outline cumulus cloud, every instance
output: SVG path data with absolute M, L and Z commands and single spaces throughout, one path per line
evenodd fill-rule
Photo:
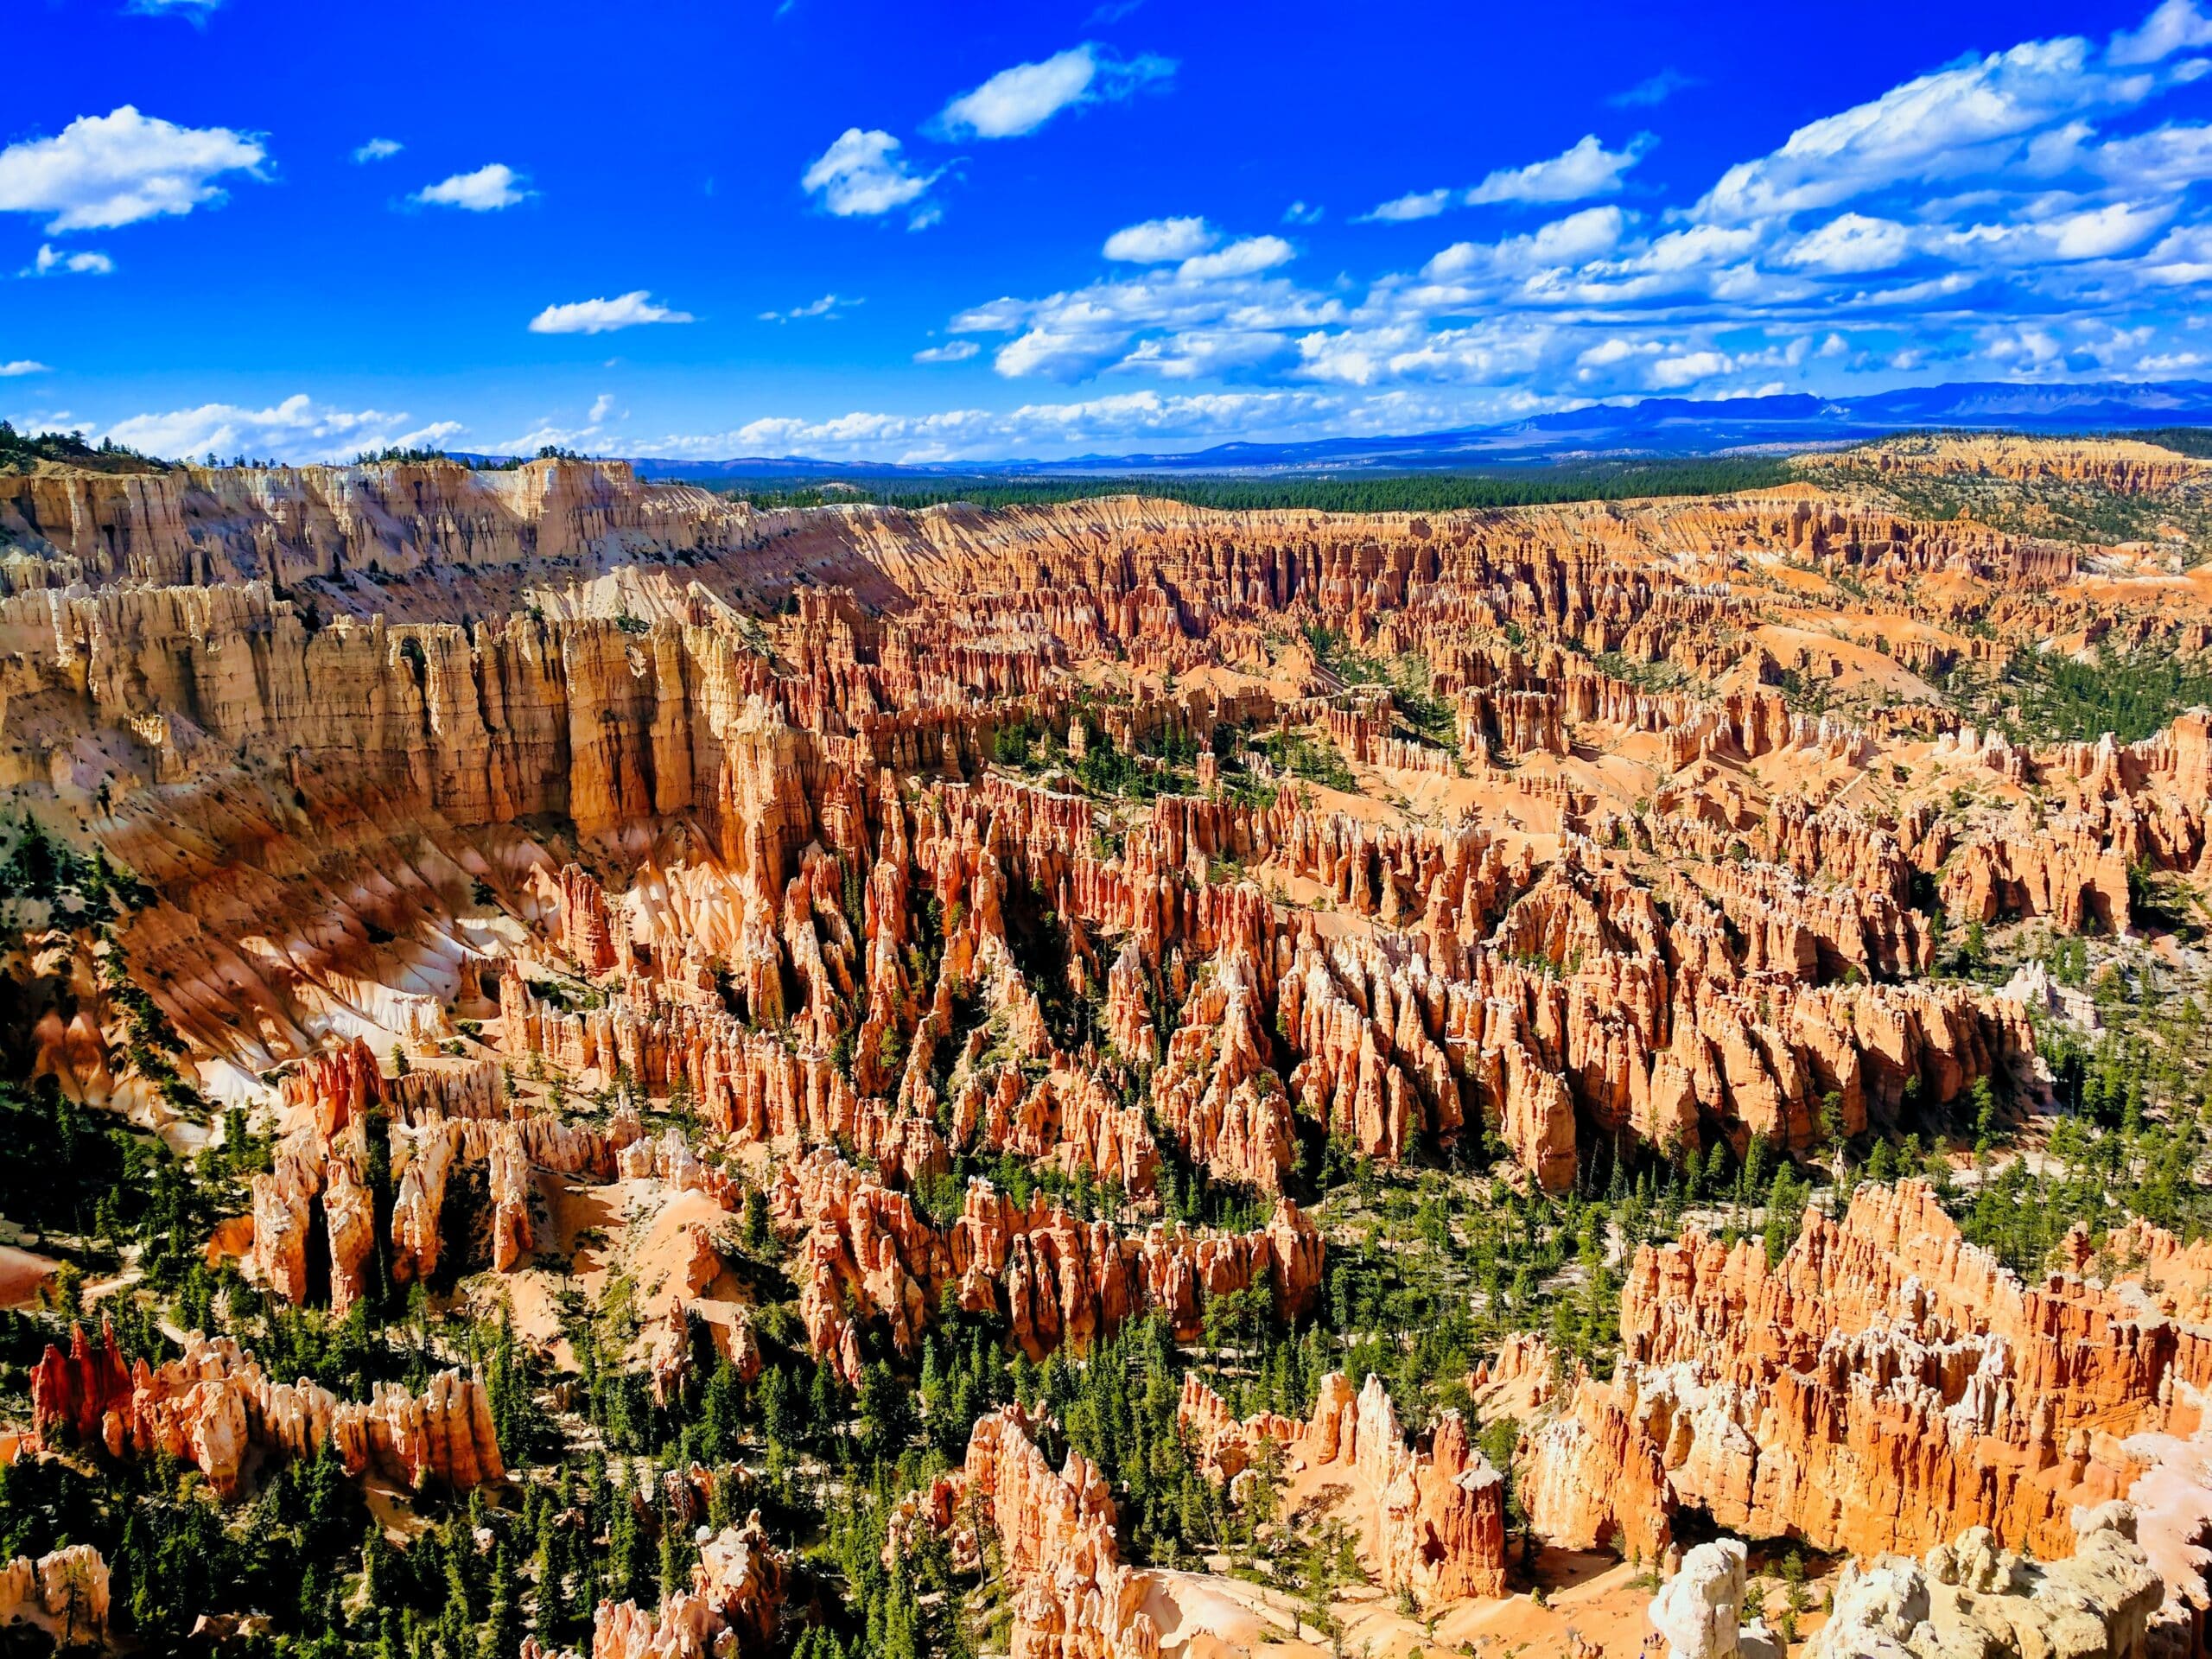
M 0 378 L 17 378 L 51 372 L 50 365 L 33 359 L 21 359 L 0 363 Z
M 603 423 L 613 410 L 616 399 L 612 393 L 603 393 L 595 398 L 588 411 L 588 421 L 593 427 Z
M 404 146 L 399 141 L 374 136 L 352 151 L 352 159 L 358 165 L 385 160 L 402 152 Z
M 939 364 L 965 361 L 977 356 L 981 348 L 976 341 L 969 340 L 955 340 L 933 347 L 925 348 L 914 353 L 912 360 L 918 364 Z
M 1201 216 L 1156 219 L 1128 226 L 1109 237 L 1103 248 L 1106 258 L 1141 264 L 1183 260 L 1214 246 L 1220 236 Z
M 1594 134 L 1589 134 L 1559 156 L 1518 168 L 1494 171 L 1465 194 L 1469 205 L 1496 203 L 1563 203 L 1619 192 L 1626 174 L 1656 143 L 1650 134 L 1637 134 L 1621 150 L 1607 150 Z
M 1860 273 L 1890 269 L 1904 260 L 1910 249 L 1911 233 L 1905 226 L 1890 219 L 1847 212 L 1811 232 L 1781 256 L 1787 264 L 1839 273 Z
M 600 298 L 548 306 L 529 321 L 529 332 L 543 334 L 598 334 L 640 325 L 689 323 L 695 320 L 690 314 L 669 308 L 652 300 L 647 290 L 639 289 L 613 298 Z
M 457 174 L 419 190 L 410 199 L 419 204 L 445 207 L 476 213 L 498 211 L 517 205 L 537 194 L 524 188 L 527 178 L 504 163 L 493 162 L 467 173 Z
M 1733 365 L 1727 355 L 1711 350 L 1677 353 L 1660 357 L 1649 365 L 1649 384 L 1657 390 L 1678 390 L 1707 380 L 1728 371 Z
M 2087 131 L 2082 118 L 2133 109 L 2171 84 L 2173 79 L 2138 67 L 2157 61 L 2140 35 L 2120 37 L 2113 54 L 2102 54 L 2080 36 L 2028 42 L 1916 77 L 1866 103 L 1798 128 L 1778 151 L 1730 168 L 1696 208 L 1701 216 L 1739 222 L 1828 207 L 1891 186 L 1958 180 L 2029 162 L 2033 141 L 2060 135 L 2077 143 Z M 2145 25 L 2142 35 L 2179 40 L 2188 30 L 2160 17 L 2197 16 L 2192 6 L 2168 2 Z
M 1126 60 L 1095 42 L 1085 42 L 1038 62 L 1020 64 L 997 73 L 978 86 L 950 100 L 931 125 L 936 135 L 957 141 L 972 138 L 998 139 L 1022 136 L 1038 130 L 1065 108 L 1124 99 L 1147 86 L 1161 84 L 1172 77 L 1177 66 L 1173 60 L 1149 54 Z
M 1032 302 L 1007 297 L 960 312 L 951 321 L 956 334 L 1005 334 L 1013 336 L 994 354 L 994 367 L 1004 377 L 1074 379 L 1121 360 L 1147 334 L 1173 335 L 1174 351 L 1156 344 L 1128 366 L 1156 371 L 1210 359 L 1225 368 L 1243 367 L 1282 353 L 1280 330 L 1315 326 L 1338 311 L 1336 301 L 1307 299 L 1274 270 L 1295 257 L 1295 249 L 1280 236 L 1242 238 L 1169 264 L 1165 259 L 1135 274 Z
M 1517 168 L 1494 170 L 1475 187 L 1464 189 L 1443 188 L 1410 193 L 1378 204 L 1357 222 L 1405 223 L 1437 217 L 1455 207 L 1506 203 L 1529 205 L 1559 204 L 1618 193 L 1624 186 L 1624 175 L 1656 142 L 1649 134 L 1639 134 L 1620 150 L 1607 150 L 1595 135 L 1588 135 L 1559 156 Z
M 127 104 L 104 116 L 78 117 L 54 137 L 24 140 L 0 150 L 0 211 L 48 214 L 48 233 L 118 227 L 162 216 L 187 214 L 200 206 L 220 206 L 227 193 L 216 181 L 234 172 L 261 180 L 267 153 L 260 137 L 225 128 L 193 129 L 144 115 Z
M 832 291 L 813 301 L 783 311 L 769 310 L 758 314 L 760 321 L 782 322 L 814 318 L 831 318 L 842 312 L 865 302 L 863 299 L 841 296 Z
M 817 197 L 824 210 L 839 217 L 872 217 L 890 212 L 921 198 L 940 174 L 915 172 L 900 155 L 900 142 L 886 131 L 849 128 L 811 163 L 800 180 L 804 191 Z
M 103 435 L 115 442 L 151 454 L 176 458 L 243 454 L 274 455 L 289 461 L 343 461 L 364 450 L 388 447 L 436 447 L 466 429 L 453 422 L 438 422 L 410 429 L 406 413 L 347 410 L 316 404 L 304 392 L 259 410 L 218 402 L 163 413 L 141 414 L 117 423 Z
M 1182 261 L 1178 269 L 1178 277 L 1187 282 L 1204 282 L 1254 275 L 1294 259 L 1296 251 L 1288 242 L 1272 234 L 1240 239 L 1214 251 L 1196 255 Z
M 1359 218 L 1361 222 L 1406 222 L 1435 217 L 1445 212 L 1452 203 L 1458 193 L 1451 189 L 1439 188 L 1428 191 L 1411 193 L 1382 203 Z
M 2177 52 L 2212 46 L 2212 18 L 2208 18 L 2194 0 L 2164 0 L 2137 30 L 2116 32 L 2109 43 L 2107 60 L 2117 67 L 2130 67 L 2162 62 Z
M 41 244 L 31 264 L 23 274 L 41 276 L 57 274 L 104 275 L 111 273 L 115 268 L 112 257 L 103 251 L 86 250 L 64 253 L 48 244 Z
M 1422 276 L 1431 283 L 1446 283 L 1484 274 L 1511 274 L 1579 265 L 1611 252 L 1618 245 L 1630 221 L 1628 214 L 1614 205 L 1588 208 L 1547 224 L 1531 234 L 1510 238 L 1496 244 L 1456 243 L 1433 257 L 1422 270 Z

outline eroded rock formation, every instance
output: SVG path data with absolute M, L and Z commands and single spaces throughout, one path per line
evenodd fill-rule
M 1893 1555 L 1847 1567 L 1834 1590 L 1833 1615 L 1804 1647 L 1806 1659 L 1946 1659 L 1956 1655 L 2108 1656 L 2110 1659 L 2146 1659 L 2156 1651 L 2179 1651 L 2152 1637 L 2164 1587 L 2134 1541 L 2134 1514 L 2127 1504 L 2110 1502 L 2077 1513 L 2072 1523 L 2076 1537 L 2067 1558 L 2044 1565 L 1999 1548 L 1986 1529 L 1971 1529 L 1952 1543 L 1935 1545 L 1921 1560 Z
M 963 1468 L 910 1497 L 898 1526 L 923 1525 L 967 1535 L 954 1548 L 956 1560 L 980 1560 L 973 1534 L 979 1524 L 994 1529 L 1014 1600 L 1013 1652 L 1064 1659 L 1158 1659 L 1161 1646 L 1157 1625 L 1142 1607 L 1153 1575 L 1122 1565 L 1115 1536 L 1116 1509 L 1107 1485 L 1094 1465 L 1071 1451 L 1062 1471 L 1054 1472 L 1032 1439 L 1031 1424 L 1018 1406 L 986 1414 L 975 1426 Z
M 1797 1241 L 1771 1269 L 1757 1239 L 1726 1249 L 1693 1232 L 1679 1245 L 1639 1250 L 1622 1300 L 1623 1356 L 1610 1382 L 1580 1379 L 1560 1412 L 1524 1444 L 1524 1497 L 1539 1531 L 1561 1543 L 1611 1546 L 1656 1560 L 1669 1541 L 1671 1511 L 1694 1506 L 1724 1529 L 1754 1537 L 1792 1536 L 1862 1556 L 1929 1548 L 1973 1526 L 1986 1527 L 2000 1545 L 2054 1560 L 2071 1548 L 2073 1509 L 2124 1497 L 2150 1465 L 2127 1438 L 2148 1431 L 2191 1432 L 2208 1351 L 2202 1338 L 2094 1283 L 2058 1276 L 2031 1287 L 1961 1236 L 1923 1183 L 1861 1188 L 1840 1221 L 1810 1211 Z
M 783 1556 L 770 1545 L 756 1510 L 742 1527 L 727 1527 L 709 1538 L 703 1532 L 689 1590 L 677 1589 L 653 1611 L 642 1611 L 634 1601 L 601 1602 L 594 1616 L 591 1659 L 720 1659 L 772 1653 L 785 1592 L 785 1566 Z
M 1183 1340 L 1201 1332 L 1205 1299 L 1240 1291 L 1265 1279 L 1281 1316 L 1293 1319 L 1309 1306 L 1321 1282 L 1322 1239 L 1294 1205 L 1281 1199 L 1268 1225 L 1242 1236 L 1194 1233 L 1178 1224 L 1154 1223 L 1139 1236 L 1119 1231 L 1104 1220 L 1084 1221 L 1040 1190 L 1025 1210 L 981 1177 L 969 1183 L 960 1217 L 940 1233 L 908 1198 L 824 1149 L 779 1171 L 771 1202 L 785 1226 L 803 1230 L 800 1309 L 816 1353 L 836 1357 L 850 1379 L 858 1380 L 858 1349 L 851 1319 L 882 1319 L 899 1351 L 912 1353 L 948 1286 L 968 1311 L 1003 1314 L 1014 1339 L 1035 1360 L 1065 1344 L 1078 1353 L 1132 1315 L 1158 1308 Z
M 458 1491 L 505 1478 L 505 1471 L 483 1384 L 475 1377 L 453 1370 L 436 1374 L 419 1396 L 393 1383 L 378 1384 L 367 1402 L 346 1402 L 312 1382 L 275 1382 L 231 1338 L 190 1335 L 182 1356 L 154 1367 L 141 1360 L 126 1368 L 108 1326 L 96 1343 L 79 1325 L 67 1352 L 50 1344 L 33 1373 L 34 1427 L 41 1440 L 64 1435 L 78 1446 L 103 1446 L 114 1457 L 164 1452 L 199 1468 L 220 1496 L 235 1495 L 254 1452 L 303 1458 L 331 1445 L 350 1474 L 372 1470 L 412 1487 L 435 1480 Z
M 89 1544 L 66 1546 L 35 1559 L 20 1556 L 0 1565 L 0 1627 L 22 1621 L 34 1624 L 64 1643 L 102 1642 L 109 1624 L 111 1573 L 100 1554 Z

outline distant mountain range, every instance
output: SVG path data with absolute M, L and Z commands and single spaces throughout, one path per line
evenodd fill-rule
M 1227 443 L 1192 452 L 1090 454 L 1059 461 L 1014 460 L 909 466 L 785 456 L 696 461 L 645 457 L 632 463 L 647 478 L 925 478 L 951 476 L 1089 476 L 1163 474 L 1255 475 L 1461 470 L 1586 460 L 1675 457 L 1850 442 L 1907 430 L 1961 428 L 2048 433 L 2107 431 L 2170 425 L 2212 425 L 2212 382 L 2031 384 L 1963 383 L 1833 399 L 1795 394 L 1717 400 L 1648 399 L 1626 406 L 1598 405 L 1495 425 L 1403 436 L 1333 438 L 1293 443 Z

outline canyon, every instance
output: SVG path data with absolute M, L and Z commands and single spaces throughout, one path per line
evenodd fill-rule
M 1015 1659 L 1197 1659 L 1284 1634 L 1284 1607 L 1148 1553 L 1109 1469 L 1062 1401 L 1096 1357 L 1164 1344 L 1170 1414 L 1186 1459 L 1249 1532 L 1339 1529 L 1384 1647 L 1511 1613 L 1560 1642 L 1522 1592 L 1539 1548 L 1616 1557 L 1666 1583 L 1637 1591 L 1636 1615 L 1699 1657 L 1736 1651 L 1745 1563 L 1706 1537 L 1787 1541 L 1839 1564 L 1813 1653 L 1928 1650 L 1899 1606 L 2094 1605 L 2114 1651 L 2202 1652 L 2212 1264 L 2201 1242 L 2144 1220 L 2072 1235 L 2041 1274 L 1968 1241 L 1953 1210 L 1967 1199 L 1906 1176 L 1829 1190 L 1847 1148 L 1950 1143 L 1970 1199 L 1977 1137 L 2058 1116 L 2054 1027 L 2075 1017 L 2049 971 L 2007 982 L 1960 969 L 1986 939 L 2152 950 L 2177 976 L 2198 948 L 2174 920 L 2212 879 L 2212 713 L 2168 709 L 2146 734 L 2093 738 L 1966 719 L 1948 689 L 2036 654 L 2212 651 L 2212 571 L 2121 547 L 1917 519 L 1859 486 L 1860 474 L 2060 482 L 2155 499 L 2195 487 L 2203 464 L 2145 444 L 1904 443 L 1742 494 L 1446 513 L 1214 512 L 1172 501 L 763 508 L 620 464 L 550 458 L 497 471 L 441 460 L 343 467 L 0 473 L 0 786 L 37 833 L 106 874 L 10 894 L 7 1040 L 40 1096 L 222 1174 L 201 1273 L 260 1334 L 136 1320 L 121 1260 L 33 1359 L 22 1457 L 115 1467 L 175 1459 L 232 1508 L 327 1449 L 383 1501 L 434 1510 L 527 1494 L 541 1473 L 483 1360 L 499 1339 L 520 1344 L 541 1439 L 599 1437 L 601 1471 L 695 1462 L 708 1391 L 853 1403 L 861 1428 L 925 1436 L 951 1465 L 886 1499 L 885 1573 L 998 1574 Z M 1402 1245 L 1369 1193 L 1437 1194 L 1446 1255 L 1471 1215 L 1507 1201 L 1568 1215 L 1778 1163 L 1824 1184 L 1789 1237 L 1693 1206 L 1670 1243 L 1594 1233 L 1561 1299 L 1618 1266 L 1618 1320 L 1572 1355 L 1531 1321 L 1411 1410 L 1382 1355 L 1420 1338 L 1354 1349 L 1345 1286 Z M 639 1524 L 667 1545 L 658 1601 L 640 1581 L 519 1651 L 626 1658 L 778 1649 L 826 1630 L 798 1600 L 790 1475 L 717 1474 L 762 1502 L 638 1498 Z M 414 1329 L 423 1363 L 353 1392 L 262 1367 L 282 1331 Z M 1299 1332 L 1332 1332 L 1294 1411 L 1251 1407 L 1262 1363 Z M 931 1379 L 986 1339 L 1014 1382 L 934 1421 Z M 606 1469 L 608 1376 L 636 1377 L 664 1433 Z M 912 1423 L 880 1401 L 917 1379 Z

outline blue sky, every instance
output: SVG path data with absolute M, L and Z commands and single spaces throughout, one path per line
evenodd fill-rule
M 391 440 L 498 451 L 554 442 L 604 454 L 941 461 L 1432 429 L 1603 398 L 1857 390 L 1975 378 L 2212 378 L 2202 302 L 2212 272 L 2212 16 L 2190 0 L 2147 4 L 1305 4 L 868 5 L 836 0 L 329 7 L 266 0 L 12 0 L 10 96 L 0 121 L 0 414 L 181 453 L 339 458 Z

